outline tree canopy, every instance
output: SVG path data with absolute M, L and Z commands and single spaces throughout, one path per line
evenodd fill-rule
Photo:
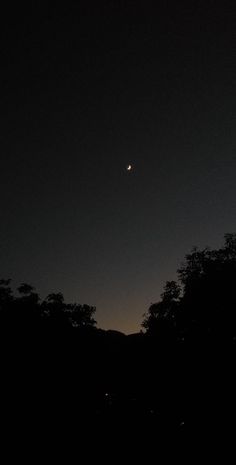
M 62 293 L 51 293 L 42 301 L 32 285 L 23 282 L 17 289 L 17 293 L 15 295 L 11 288 L 11 279 L 0 279 L 0 321 L 2 327 L 7 328 L 29 331 L 37 327 L 37 331 L 41 327 L 55 329 L 84 328 L 93 327 L 97 324 L 94 318 L 96 307 L 85 304 L 71 303 L 66 303 Z
M 144 316 L 142 325 L 149 334 L 157 334 L 163 326 L 164 321 L 165 327 L 170 329 L 175 332 L 175 337 L 182 338 L 190 336 L 203 337 L 213 336 L 219 338 L 235 338 L 236 332 L 236 234 L 226 234 L 224 237 L 224 243 L 222 247 L 218 249 L 205 248 L 201 250 L 195 246 L 190 253 L 186 254 L 185 259 L 177 271 L 178 280 L 166 283 L 160 301 L 151 305 L 148 311 Z

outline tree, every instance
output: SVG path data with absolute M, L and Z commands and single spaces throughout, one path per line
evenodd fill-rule
M 90 306 L 86 304 L 82 305 L 78 304 L 68 304 L 67 306 L 67 310 L 72 326 L 75 327 L 79 328 L 86 327 L 93 327 L 96 325 L 96 321 L 93 317 L 96 311 L 96 307 Z
M 185 259 L 177 271 L 179 284 L 173 281 L 167 282 L 161 295 L 161 301 L 151 305 L 147 313 L 142 324 L 147 333 L 160 334 L 160 329 L 164 327 L 164 324 L 170 328 L 174 326 L 178 334 L 178 337 L 187 336 L 191 338 L 208 338 L 213 337 L 218 339 L 227 338 L 233 340 L 236 336 L 236 234 L 226 234 L 224 237 L 224 244 L 221 248 L 214 250 L 207 248 L 200 250 L 195 246 L 190 253 L 186 254 Z
M 236 234 L 226 234 L 223 247 L 216 250 L 205 249 L 201 251 L 195 248 L 191 253 L 186 255 L 185 260 L 178 272 L 179 279 L 183 287 L 183 297 L 181 301 L 182 315 L 182 324 L 185 328 L 185 331 L 201 334 L 214 335 L 218 337 L 227 337 L 236 333 L 235 329 L 236 317 L 236 296 L 235 292 L 236 282 Z
M 53 325 L 55 327 L 64 329 L 73 327 L 76 328 L 89 327 L 93 327 L 97 324 L 93 317 L 96 311 L 96 307 L 90 306 L 86 304 L 83 305 L 75 303 L 73 304 L 65 304 L 63 293 L 52 293 L 47 296 L 46 300 L 42 303 L 42 307 L 45 314 Z
M 179 285 L 174 281 L 167 281 L 164 287 L 164 291 L 161 295 L 161 301 L 150 305 L 148 312 L 144 316 L 144 320 L 142 324 L 148 334 L 158 334 L 162 338 L 168 338 L 174 334 L 176 323 L 176 317 L 178 312 L 181 289 Z
M 35 288 L 31 285 L 26 283 L 22 283 L 17 289 L 20 296 L 17 300 L 21 305 L 24 305 L 28 307 L 37 307 L 40 299 L 38 293 L 35 292 Z
M 74 328 L 90 328 L 96 326 L 96 321 L 94 315 L 96 311 L 96 307 L 90 306 L 86 304 L 82 305 L 77 303 L 67 304 L 62 293 L 51 293 L 41 302 L 38 294 L 32 285 L 23 282 L 17 289 L 19 295 L 14 295 L 10 286 L 11 280 L 0 279 L 0 321 L 2 328 L 7 328 L 14 332 L 22 335 L 39 333 L 43 330 L 58 330 L 62 331 Z

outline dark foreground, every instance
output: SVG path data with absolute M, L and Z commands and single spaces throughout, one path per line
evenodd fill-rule
M 234 420 L 236 411 L 235 406 L 235 343 L 219 341 L 203 342 L 180 341 L 170 344 L 158 343 L 155 339 L 142 335 L 125 336 L 119 333 L 94 330 L 73 337 L 73 332 L 66 334 L 41 334 L 31 339 L 14 335 L 2 336 L 1 344 L 2 418 L 6 428 L 23 428 L 34 429 L 40 426 L 42 431 L 78 431 L 86 425 L 107 425 L 108 429 L 119 424 L 124 429 L 130 427 L 144 433 L 149 428 L 153 431 L 174 431 L 179 432 L 207 428 L 219 430 Z

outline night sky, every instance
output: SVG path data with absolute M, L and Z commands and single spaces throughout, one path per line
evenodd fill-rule
M 224 232 L 236 232 L 236 106 L 235 87 L 236 35 L 235 30 L 236 8 L 233 1 L 164 1 L 148 2 L 108 1 L 65 3 L 64 7 L 50 7 L 36 1 L 30 6 L 7 7 L 1 14 L 1 102 L 0 106 L 1 132 L 0 194 L 1 202 L 0 233 L 0 277 L 13 277 L 13 286 L 25 281 L 35 285 L 43 298 L 50 292 L 62 291 L 67 300 L 96 306 L 98 327 L 121 330 L 127 333 L 139 330 L 143 314 L 152 302 L 157 302 L 166 280 L 175 279 L 178 266 L 193 245 L 218 247 L 222 244 Z M 129 173 L 125 168 L 130 162 L 133 168 Z

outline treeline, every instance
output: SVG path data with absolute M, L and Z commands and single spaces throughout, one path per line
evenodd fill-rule
M 10 280 L 0 280 L 0 348 L 2 387 L 2 399 L 7 400 L 5 414 L 3 410 L 4 421 L 26 417 L 29 424 L 46 420 L 56 428 L 71 425 L 75 421 L 80 425 L 88 418 L 106 418 L 108 424 L 119 419 L 143 433 L 150 425 L 152 431 L 200 427 L 220 427 L 227 422 L 226 417 L 230 412 L 232 419 L 236 412 L 235 399 L 236 329 L 236 234 L 226 234 L 222 248 L 215 250 L 207 248 L 201 250 L 194 248 L 186 257 L 178 271 L 178 281 L 167 281 L 159 302 L 152 304 L 144 316 L 142 324 L 143 330 L 135 335 L 126 336 L 116 331 L 104 331 L 96 328 L 95 307 L 76 303 L 65 303 L 62 293 L 51 293 L 42 301 L 33 287 L 25 283 L 19 286 L 16 293 L 12 292 Z
M 216 250 L 208 248 L 201 250 L 196 247 L 186 255 L 184 260 L 177 272 L 178 281 L 167 281 L 159 302 L 153 303 L 143 317 L 142 326 L 145 335 L 153 336 L 160 342 L 180 341 L 201 341 L 211 338 L 232 341 L 236 340 L 236 234 L 225 234 L 223 246 Z M 96 328 L 96 322 L 95 317 L 96 307 L 85 304 L 71 303 L 66 303 L 62 293 L 50 293 L 45 299 L 41 300 L 39 295 L 31 285 L 23 283 L 17 288 L 17 293 L 13 293 L 10 279 L 0 279 L 0 330 L 15 330 L 27 332 L 42 330 L 60 331 L 84 329 Z
M 62 293 L 51 293 L 42 301 L 38 294 L 32 286 L 26 283 L 22 283 L 17 289 L 17 294 L 13 293 L 10 279 L 0 279 L 0 325 L 5 331 L 9 329 L 12 331 L 15 330 L 29 332 L 42 330 L 63 331 L 70 329 L 93 328 L 96 324 L 94 317 L 96 311 L 95 307 L 86 304 L 70 303 L 66 303 Z

